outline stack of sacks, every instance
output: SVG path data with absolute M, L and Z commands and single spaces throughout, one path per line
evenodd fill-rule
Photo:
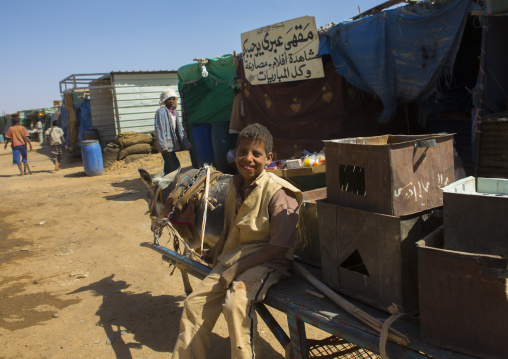
M 118 156 L 118 160 L 126 160 L 126 162 L 131 162 L 132 160 L 136 160 L 142 157 L 146 156 L 152 152 L 152 144 L 153 138 L 151 134 L 144 133 L 130 132 L 120 133 L 115 139 L 115 142 L 119 145 L 121 149 Z M 135 156 L 135 158 L 130 158 L 131 156 Z M 145 156 L 138 156 L 143 155 Z
M 151 145 L 152 147 L 152 153 L 158 153 L 158 145 L 157 136 L 155 131 L 152 131 L 151 134 L 153 138 Z
M 121 149 L 119 145 L 115 142 L 109 142 L 106 146 L 103 151 L 103 160 L 104 168 L 109 168 L 113 163 L 113 162 L 118 160 L 118 157 Z
M 111 166 L 114 161 L 123 160 L 127 163 L 132 162 L 149 155 L 153 150 L 153 143 L 155 142 L 156 147 L 156 141 L 153 136 L 149 133 L 123 132 L 118 135 L 113 142 L 109 142 L 104 149 L 103 156 L 104 167 L 107 168 Z

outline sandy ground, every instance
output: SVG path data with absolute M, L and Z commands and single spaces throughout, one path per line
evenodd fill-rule
M 129 164 L 119 162 L 101 176 L 89 177 L 85 175 L 81 160 L 73 161 L 65 153 L 61 171 L 55 172 L 48 148 L 35 144 L 28 157 L 33 175 L 18 177 L 17 166 L 12 165 L 11 149 L 0 147 L 0 193 L 2 201 L 0 212 L 0 358 L 169 358 L 176 340 L 185 295 L 179 273 L 170 276 L 171 271 L 158 253 L 138 246 L 140 242 L 152 241 L 149 217 L 144 215 L 148 208 L 144 199 L 146 192 L 136 169 L 142 167 L 153 173 L 163 170 L 161 155 L 153 155 Z M 221 315 L 211 338 L 211 349 L 208 358 L 229 358 L 230 349 L 226 323 Z M 264 323 L 260 322 L 259 329 L 262 341 L 260 358 L 283 358 L 283 350 Z M 286 318 L 283 314 L 272 309 L 272 313 L 288 334 Z M 178 156 L 183 166 L 190 166 L 189 153 L 181 152 Z M 310 338 L 323 338 L 323 333 L 309 327 L 307 333 Z M 194 286 L 199 281 L 191 277 Z

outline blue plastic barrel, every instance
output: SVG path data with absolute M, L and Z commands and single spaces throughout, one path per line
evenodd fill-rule
M 103 159 L 100 145 L 98 140 L 86 140 L 81 142 L 81 151 L 84 168 L 85 172 L 88 176 L 92 176 L 101 175 L 103 172 Z
M 229 171 L 227 160 L 227 154 L 229 150 L 234 149 L 235 145 L 234 140 L 234 136 L 229 134 L 229 122 L 221 122 L 212 124 L 211 133 L 214 161 L 216 168 L 220 171 L 225 172 Z
M 1 143 L 5 142 L 5 140 L 3 134 L 0 134 L 0 141 Z
M 213 149 L 211 139 L 211 125 L 207 124 L 197 126 L 192 128 L 193 142 L 193 148 L 194 148 L 198 165 L 200 168 L 204 163 L 211 164 L 215 161 L 214 160 Z

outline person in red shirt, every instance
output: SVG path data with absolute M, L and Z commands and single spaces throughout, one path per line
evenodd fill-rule
M 28 174 L 32 174 L 29 166 L 27 160 L 27 143 L 30 147 L 30 150 L 32 150 L 32 145 L 30 141 L 28 132 L 25 127 L 20 125 L 20 121 L 18 117 L 12 120 L 13 125 L 8 130 L 6 134 L 6 141 L 4 147 L 5 150 L 9 142 L 12 142 L 11 146 L 12 148 L 13 160 L 13 164 L 17 165 L 19 169 L 21 176 Z M 20 155 L 22 159 L 20 162 Z M 22 167 L 21 163 L 23 163 L 23 167 Z

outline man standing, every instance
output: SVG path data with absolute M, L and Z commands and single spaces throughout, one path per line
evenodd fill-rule
M 53 120 L 51 129 L 46 130 L 45 135 L 49 137 L 49 143 L 51 147 L 52 160 L 55 165 L 55 172 L 60 170 L 59 164 L 62 160 L 63 155 L 62 146 L 63 144 L 66 150 L 67 146 L 65 144 L 64 133 L 62 129 L 57 126 L 57 120 Z
M 38 133 L 38 137 L 40 145 L 42 146 L 43 142 L 43 125 L 41 119 L 39 119 L 36 124 L 36 129 Z
M 190 142 L 185 136 L 184 130 L 176 111 L 177 97 L 176 91 L 172 89 L 166 89 L 160 96 L 160 103 L 161 107 L 156 111 L 154 124 L 158 145 L 158 149 L 164 160 L 164 175 L 165 175 L 180 168 L 180 163 L 176 155 L 175 151 L 189 150 L 191 146 Z
M 12 147 L 13 163 L 17 165 L 19 169 L 21 176 L 28 174 L 32 174 L 29 166 L 27 160 L 27 143 L 30 147 L 30 150 L 32 150 L 32 145 L 30 141 L 28 132 L 25 127 L 20 125 L 20 121 L 19 118 L 14 118 L 12 121 L 13 125 L 8 130 L 6 134 L 6 141 L 4 147 L 5 150 L 9 142 L 12 142 L 11 147 Z M 24 164 L 22 169 L 21 161 Z M 20 155 L 22 159 L 20 162 Z

